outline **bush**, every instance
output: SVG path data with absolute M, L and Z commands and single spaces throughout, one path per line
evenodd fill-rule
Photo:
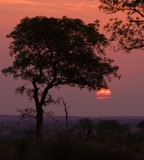
M 121 124 L 115 120 L 103 120 L 99 122 L 98 122 L 96 126 L 96 131 L 98 139 L 102 141 L 102 140 L 111 139 L 109 140 L 114 139 L 120 139 L 127 138 L 129 130 L 128 126 L 124 124 Z

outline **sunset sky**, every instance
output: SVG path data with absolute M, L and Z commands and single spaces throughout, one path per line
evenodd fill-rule
M 65 101 L 70 105 L 69 111 L 69 115 L 78 116 L 140 116 L 144 116 L 144 55 L 140 49 L 129 54 L 118 52 L 108 51 L 107 56 L 115 60 L 114 64 L 119 66 L 120 68 L 119 72 L 122 76 L 121 80 L 113 79 L 111 83 L 107 83 L 111 92 L 110 98 L 102 99 L 103 98 L 97 99 L 96 96 L 96 91 L 90 92 L 86 90 L 80 90 L 77 88 L 64 87 L 59 90 L 52 90 L 50 93 L 55 96 L 60 96 L 64 97 Z M 111 16 L 100 12 L 98 8 L 99 4 L 99 0 L 0 0 L 0 65 L 0 70 L 7 66 L 11 65 L 12 59 L 9 55 L 9 49 L 8 49 L 10 40 L 5 38 L 7 34 L 11 32 L 15 26 L 19 23 L 21 19 L 27 16 L 31 17 L 36 16 L 59 17 L 66 16 L 72 18 L 80 18 L 86 23 L 94 22 L 98 18 L 103 26 Z M 15 88 L 24 82 L 19 80 L 17 81 L 10 77 L 4 77 L 0 72 L 0 99 L 0 115 L 17 114 L 16 108 L 34 107 L 34 104 L 29 102 L 28 98 L 25 96 L 20 96 L 15 94 Z M 64 111 L 63 106 L 56 106 L 47 106 L 45 110 L 51 110 L 57 115 L 64 115 Z

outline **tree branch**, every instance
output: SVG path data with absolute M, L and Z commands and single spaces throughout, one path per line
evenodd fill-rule
M 141 50 L 144 46 L 144 44 L 142 45 L 135 46 L 131 45 L 134 47 L 128 47 L 130 48 L 126 47 L 126 52 L 128 52 L 134 49 L 138 49 L 141 48 Z
M 47 94 L 50 88 L 52 88 L 54 83 L 55 83 L 55 82 L 57 78 L 57 69 L 55 65 L 54 66 L 54 73 L 53 77 L 54 77 L 44 90 L 43 95 L 42 93 L 41 102 L 40 100 L 41 105 L 44 105 Z
M 130 22 L 130 23 L 127 30 L 126 29 L 125 37 L 126 37 L 130 27 L 133 22 Z
M 128 22 L 130 22 L 128 27 L 126 31 L 125 37 L 126 37 L 130 27 L 133 22 L 138 23 L 142 22 L 143 24 L 144 20 L 131 20 Z
M 130 20 L 130 22 L 136 22 L 134 23 L 142 22 L 143 24 L 144 20 Z
M 133 11 L 134 11 L 140 15 L 142 17 L 144 17 L 144 14 L 143 14 L 134 7 L 133 6 Z
M 114 5 L 116 6 L 113 5 L 115 4 L 110 4 L 110 2 L 108 1 L 102 1 L 103 4 L 109 6 L 107 7 L 111 7 L 109 9 L 107 8 L 106 10 L 108 10 L 112 12 L 113 13 L 117 12 L 118 11 L 127 11 L 125 10 L 130 11 L 135 11 L 136 12 L 143 17 L 144 17 L 144 13 L 143 15 L 138 9 L 137 11 L 136 6 L 139 5 L 137 4 L 141 2 L 139 0 L 135 0 L 138 2 L 134 3 L 134 5 L 130 4 L 128 6 L 128 4 L 124 2 L 125 3 L 121 3 L 121 6 L 119 3 L 119 6 Z M 103 8 L 105 11 L 105 8 L 102 7 L 102 5 L 101 4 L 100 8 Z

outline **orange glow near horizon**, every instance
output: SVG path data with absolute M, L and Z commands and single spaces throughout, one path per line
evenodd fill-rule
M 84 1 L 76 2 L 77 1 L 73 2 L 68 2 L 65 0 L 60 0 L 62 1 L 56 0 L 52 1 L 42 0 L 20 0 L 22 1 L 16 0 L 0 0 L 0 4 L 14 4 L 12 5 L 20 4 L 18 5 L 22 4 L 24 5 L 31 4 L 38 5 L 42 4 L 40 5 L 46 4 L 47 6 L 45 7 L 49 7 L 49 5 L 52 6 L 59 6 L 60 8 L 67 7 L 70 9 L 70 8 L 73 9 L 79 9 L 77 10 L 81 9 L 84 10 L 86 8 L 98 8 L 98 7 L 100 4 L 100 2 L 93 2 L 82 0 Z
M 2 13 L 0 16 L 1 16 L 1 19 L 9 19 L 9 17 L 12 17 L 10 21 L 8 22 L 8 26 L 10 27 L 12 23 L 12 26 L 16 25 L 20 20 L 21 19 L 27 16 L 29 17 L 38 16 L 42 16 L 55 17 L 59 18 L 65 16 L 67 16 L 71 18 L 78 18 L 82 19 L 85 23 L 92 23 L 101 16 L 99 15 L 98 14 L 98 7 L 100 3 L 100 2 L 91 1 L 83 0 L 77 1 L 57 0 L 11 0 L 0 0 L 0 9 Z M 102 16 L 101 19 L 104 19 L 104 16 Z
M 96 95 L 97 99 L 104 99 L 111 98 L 111 91 L 109 89 L 105 89 L 103 88 L 99 90 L 96 92 Z

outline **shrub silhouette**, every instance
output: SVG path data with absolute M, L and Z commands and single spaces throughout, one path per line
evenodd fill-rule
M 123 124 L 121 124 L 115 120 L 103 120 L 99 122 L 98 122 L 96 126 L 96 131 L 98 139 L 102 140 L 106 139 L 121 138 L 125 137 L 128 133 L 129 129 L 128 126 L 127 126 Z
M 95 123 L 91 120 L 87 118 L 83 118 L 85 119 L 81 119 L 79 120 L 77 125 L 76 126 L 76 130 L 80 137 L 81 135 L 84 139 L 86 142 L 90 137 L 91 136 L 95 136 L 95 131 L 96 127 Z

